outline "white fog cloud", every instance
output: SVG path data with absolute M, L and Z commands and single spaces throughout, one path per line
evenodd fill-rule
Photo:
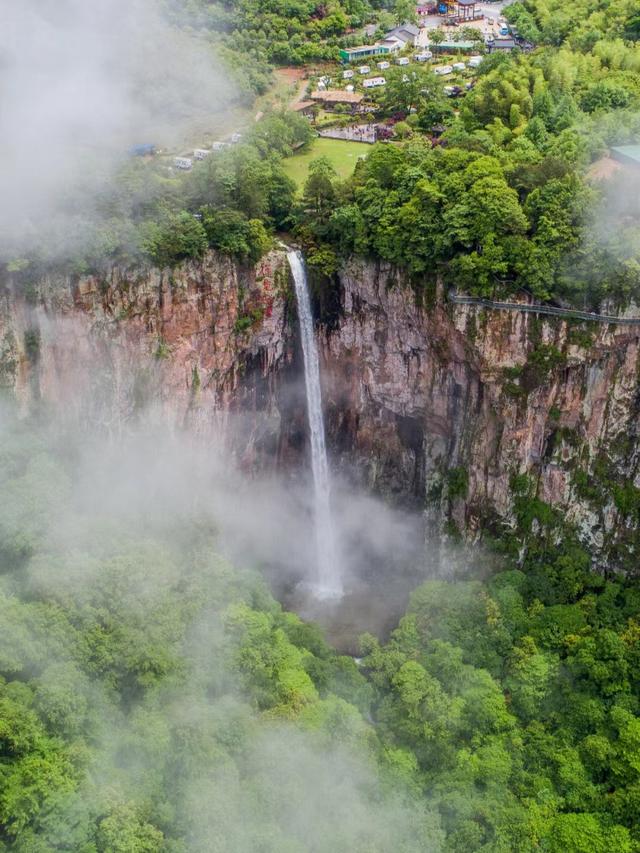
M 0 243 L 13 242 L 32 232 L 35 237 L 39 226 L 60 213 L 77 215 L 83 197 L 98 190 L 131 145 L 149 141 L 164 147 L 184 140 L 188 127 L 214 114 L 231 98 L 231 89 L 207 44 L 172 28 L 162 17 L 158 0 L 23 0 L 0 3 Z

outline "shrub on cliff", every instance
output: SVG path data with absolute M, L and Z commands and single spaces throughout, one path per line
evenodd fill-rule
M 207 235 L 202 223 L 191 214 L 185 211 L 169 216 L 160 222 L 145 222 L 140 226 L 142 250 L 153 263 L 162 268 L 167 267 L 172 267 L 183 261 L 199 259 L 203 256 L 207 248 Z
M 273 242 L 264 225 L 259 219 L 249 219 L 240 212 L 228 209 L 216 210 L 210 207 L 202 208 L 202 222 L 208 243 L 211 247 L 242 261 L 254 263 L 271 248 Z

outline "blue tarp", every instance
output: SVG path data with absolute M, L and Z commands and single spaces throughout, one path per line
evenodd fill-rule
M 156 150 L 156 145 L 149 143 L 142 144 L 138 144 L 131 147 L 129 151 L 130 156 L 146 156 L 155 154 Z

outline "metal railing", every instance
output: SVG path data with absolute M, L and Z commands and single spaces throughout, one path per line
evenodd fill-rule
M 640 326 L 640 318 L 623 318 L 614 316 L 538 304 L 513 303 L 490 300 L 485 298 L 459 295 L 455 290 L 448 290 L 448 300 L 454 304 L 475 305 L 495 310 L 519 311 L 525 313 L 541 314 L 576 320 L 623 325 Z

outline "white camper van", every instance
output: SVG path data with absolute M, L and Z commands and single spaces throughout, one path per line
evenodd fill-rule
M 173 161 L 174 167 L 178 169 L 185 170 L 189 170 L 193 167 L 193 162 L 191 158 L 181 157 L 175 157 Z

